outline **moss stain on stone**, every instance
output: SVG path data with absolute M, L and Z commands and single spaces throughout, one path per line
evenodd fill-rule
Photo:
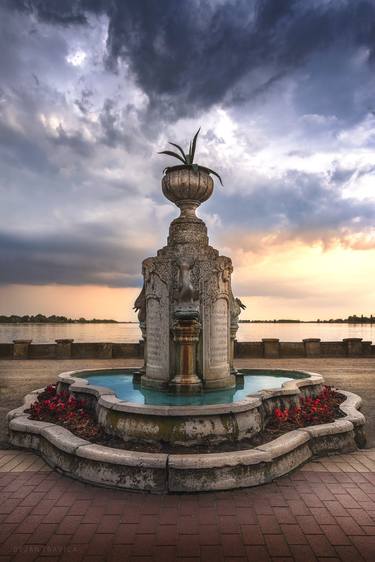
M 239 433 L 239 429 L 237 421 L 236 416 L 232 414 L 224 414 L 226 415 L 221 415 L 220 418 L 223 427 L 229 440 L 235 441 L 238 439 Z

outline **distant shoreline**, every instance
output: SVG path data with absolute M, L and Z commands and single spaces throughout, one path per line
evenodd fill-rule
M 9 321 L 0 321 L 0 325 L 54 325 L 81 325 L 92 324 L 96 325 L 101 324 L 139 324 L 139 321 L 111 321 L 101 320 L 89 321 L 91 320 L 83 321 L 74 320 L 70 321 L 41 321 L 37 322 Z M 246 324 L 350 324 L 354 325 L 356 324 L 361 325 L 368 324 L 370 325 L 375 324 L 375 322 L 365 321 L 331 320 L 311 321 L 295 320 L 291 321 L 285 320 L 239 320 L 239 323 Z
M 133 323 L 133 321 L 126 321 L 120 322 L 111 318 L 95 318 L 88 319 L 84 317 L 75 318 L 54 314 L 47 315 L 38 313 L 39 314 L 12 314 L 10 315 L 0 314 L 0 324 L 60 324 L 58 325 L 67 324 L 106 324 L 129 323 Z
M 344 319 L 346 320 L 324 320 L 314 321 L 310 320 L 306 321 L 300 320 L 239 320 L 239 323 L 243 323 L 245 324 L 249 323 L 254 324 L 353 324 L 357 324 L 361 325 L 366 324 L 371 324 L 369 325 L 375 324 L 375 319 L 371 321 L 366 319 L 362 320 L 350 320 Z
M 45 321 L 36 322 L 10 321 L 6 322 L 4 321 L 0 321 L 0 325 L 20 325 L 18 324 L 27 325 L 67 325 L 96 324 L 94 325 L 101 324 L 138 324 L 138 321 L 107 321 L 103 320 L 91 321 L 90 320 L 86 321 L 80 321 L 77 320 L 73 321 L 63 321 L 59 322 L 55 321 Z
M 13 325 L 39 325 L 43 324 L 50 325 L 57 325 L 108 324 L 138 324 L 137 320 L 129 321 L 119 321 L 108 318 L 96 318 L 88 319 L 83 317 L 77 318 L 73 318 L 55 314 L 47 316 L 42 314 L 30 315 L 16 315 L 18 314 L 8 315 L 0 314 L 0 325 L 8 324 Z M 371 314 L 370 316 L 358 315 L 351 315 L 345 318 L 334 318 L 326 320 L 321 319 L 313 320 L 303 320 L 292 318 L 283 318 L 268 320 L 252 319 L 239 319 L 239 323 L 244 324 L 344 324 L 359 325 L 366 324 L 370 325 L 375 324 L 375 316 Z

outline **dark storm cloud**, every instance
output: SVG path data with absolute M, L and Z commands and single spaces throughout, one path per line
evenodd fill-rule
M 159 189 L 161 169 L 170 161 L 152 158 L 168 139 L 183 143 L 202 124 L 199 150 L 207 164 L 222 173 L 225 185 L 201 210 L 211 218 L 216 213 L 221 220 L 222 242 L 235 227 L 253 235 L 277 232 L 287 240 L 292 238 L 327 243 L 347 232 L 362 233 L 375 224 L 375 202 L 351 198 L 344 191 L 346 183 L 374 173 L 371 164 L 357 164 L 374 144 L 374 136 L 353 130 L 364 123 L 364 115 L 373 109 L 374 90 L 373 67 L 375 48 L 375 0 L 40 0 L 0 0 L 0 221 L 0 283 L 139 285 L 140 260 L 164 242 L 169 214 Z M 337 164 L 320 157 L 314 173 L 314 154 L 331 153 Z M 70 61 L 80 52 L 88 59 L 80 65 Z M 235 248 L 246 248 L 246 240 L 237 238 Z M 177 118 L 197 116 L 196 122 Z
M 42 20 L 57 24 L 85 24 L 87 14 L 106 14 L 109 19 L 107 46 L 109 63 L 115 69 L 117 60 L 124 59 L 129 63 L 140 86 L 150 97 L 152 107 L 162 109 L 165 117 L 173 117 L 178 114 L 188 114 L 197 109 L 209 108 L 212 104 L 225 100 L 239 101 L 262 93 L 287 74 L 299 68 L 315 54 L 334 47 L 338 52 L 360 47 L 368 49 L 370 62 L 375 59 L 375 0 L 308 0 L 230 0 L 223 2 L 192 0 L 143 0 L 113 0 L 109 2 L 84 0 L 55 1 L 47 0 L 11 0 L 10 5 L 37 15 Z
M 98 1 L 82 0 L 4 0 L 7 7 L 20 9 L 29 13 L 35 13 L 43 20 L 63 25 L 87 23 L 85 12 L 86 8 L 97 9 L 102 2 Z
M 80 228 L 67 232 L 36 235 L 16 235 L 0 231 L 0 284 L 18 283 L 39 284 L 51 284 L 56 283 L 73 285 L 94 284 L 115 287 L 131 287 L 140 285 L 140 263 L 144 256 L 143 253 L 111 239 L 102 239 L 100 229 L 96 225 L 95 229 L 86 228 L 84 233 Z

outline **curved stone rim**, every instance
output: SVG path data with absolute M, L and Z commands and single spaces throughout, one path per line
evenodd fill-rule
M 278 389 L 265 389 L 249 395 L 244 399 L 233 403 L 190 406 L 157 406 L 132 403 L 119 399 L 110 388 L 89 384 L 88 380 L 77 374 L 108 372 L 116 373 L 132 369 L 104 369 L 85 369 L 64 372 L 58 375 L 58 381 L 70 385 L 71 391 L 94 395 L 97 399 L 99 405 L 112 410 L 136 414 L 146 414 L 152 416 L 193 416 L 198 414 L 202 416 L 214 414 L 244 412 L 258 407 L 262 401 L 270 398 L 296 395 L 300 394 L 300 388 L 306 386 L 316 386 L 324 383 L 323 377 L 319 374 L 303 370 L 293 371 L 306 376 L 304 378 L 285 381 Z M 282 372 L 292 372 L 287 369 L 267 369 L 267 371 Z M 258 372 L 262 369 L 246 369 L 247 372 Z
M 35 450 L 53 467 L 74 478 L 97 485 L 137 490 L 146 490 L 157 493 L 211 491 L 253 486 L 270 482 L 276 478 L 286 474 L 317 455 L 356 449 L 355 435 L 365 423 L 365 417 L 357 410 L 363 400 L 352 392 L 337 390 L 347 398 L 339 407 L 346 416 L 333 422 L 294 430 L 253 449 L 232 452 L 199 454 L 161 454 L 115 449 L 92 443 L 76 436 L 67 429 L 51 423 L 31 420 L 24 413 L 41 389 L 25 396 L 24 405 L 8 413 L 7 417 L 11 443 L 16 446 Z

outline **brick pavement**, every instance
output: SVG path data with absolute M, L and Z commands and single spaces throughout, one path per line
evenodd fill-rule
M 265 486 L 218 493 L 158 496 L 99 488 L 72 480 L 53 471 L 35 454 L 13 450 L 0 450 L 0 561 L 77 562 L 131 561 L 138 562 L 170 561 L 189 562 L 295 561 L 358 562 L 375 560 L 375 448 L 350 454 L 331 457 L 307 464 L 292 474 Z

